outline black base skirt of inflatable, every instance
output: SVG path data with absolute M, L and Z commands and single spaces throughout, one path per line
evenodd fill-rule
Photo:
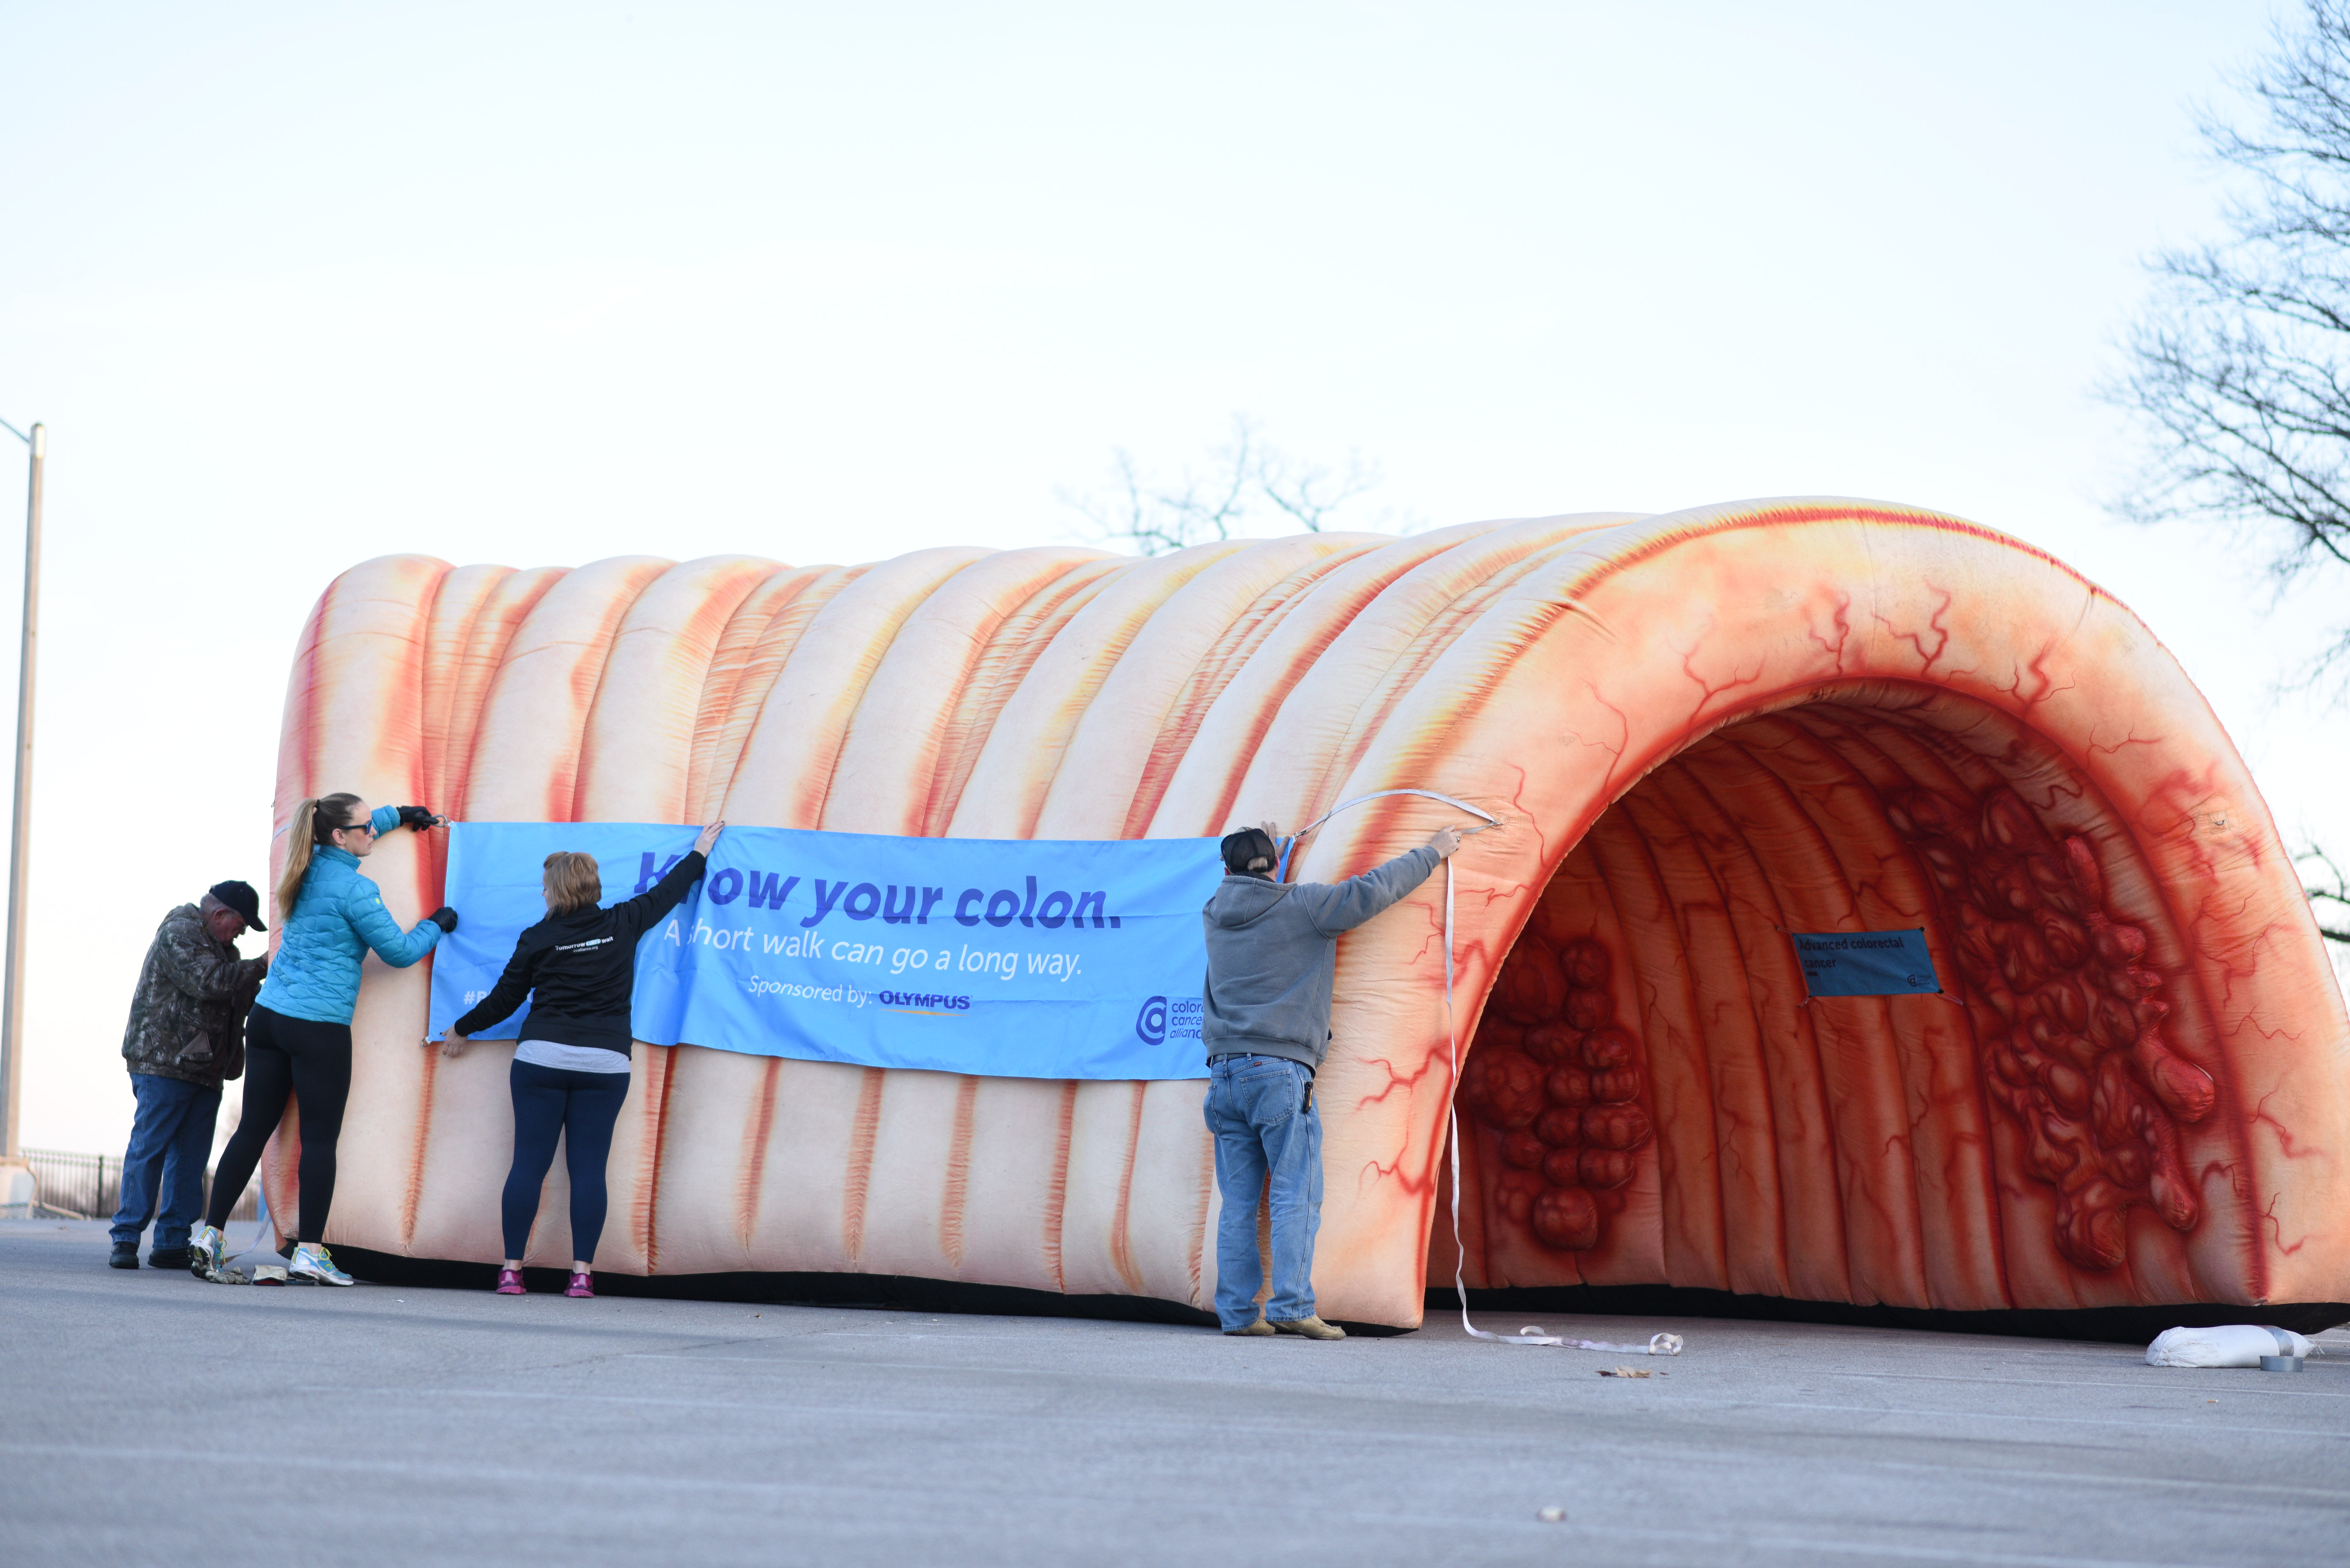
M 1663 1286 L 1582 1286 L 1468 1291 L 1471 1311 L 1514 1320 L 1518 1314 L 1559 1314 L 1630 1318 L 1721 1318 L 2144 1345 L 2168 1328 L 2249 1323 L 2279 1326 L 2310 1336 L 2350 1321 L 2350 1303 L 2323 1303 L 2252 1305 L 2202 1303 L 2055 1310 L 1959 1311 L 1811 1302 L 1702 1289 Z M 1458 1298 L 1451 1288 L 1430 1287 L 1425 1302 L 1430 1317 L 1458 1310 Z
M 598 1272 L 594 1282 L 600 1296 L 733 1302 L 755 1304 L 834 1306 L 925 1314 L 962 1314 L 1102 1319 L 1213 1328 L 1214 1314 L 1163 1300 L 1119 1295 L 1073 1295 L 1021 1288 L 932 1280 L 920 1277 L 850 1273 L 733 1272 L 644 1277 Z M 496 1265 L 401 1257 L 338 1243 L 332 1248 L 336 1262 L 359 1279 L 374 1282 L 419 1287 L 491 1291 L 496 1282 Z M 525 1268 L 525 1283 L 531 1292 L 560 1295 L 568 1280 L 567 1269 Z M 1368 1332 L 1391 1334 L 1398 1331 L 1373 1327 Z
M 2205 1303 L 2050 1311 L 1961 1312 L 1807 1302 L 1664 1285 L 1470 1290 L 1471 1312 L 1512 1319 L 1544 1314 L 1635 1318 L 1731 1318 L 2145 1345 L 2168 1327 L 2268 1323 L 2310 1335 L 2350 1321 L 2350 1304 L 2328 1303 L 2252 1306 Z M 845 1307 L 923 1314 L 962 1314 L 1098 1319 L 1213 1328 L 1214 1315 L 1174 1302 L 1123 1295 L 1080 1295 L 906 1276 L 847 1273 L 742 1272 L 645 1277 L 598 1272 L 596 1290 L 605 1296 Z M 495 1265 L 411 1258 L 336 1244 L 335 1262 L 360 1280 L 401 1286 L 489 1291 L 496 1284 Z M 565 1269 L 525 1269 L 525 1284 L 534 1293 L 559 1294 L 568 1280 Z M 1457 1311 L 1457 1299 L 1450 1287 L 1430 1287 L 1426 1303 L 1431 1321 Z M 1408 1331 L 1336 1319 L 1353 1333 L 1383 1337 Z

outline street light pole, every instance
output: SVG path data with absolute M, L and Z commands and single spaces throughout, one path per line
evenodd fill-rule
M 45 427 L 37 422 L 20 434 L 30 449 L 19 684 L 5 975 L 5 995 L 0 995 L 0 1205 L 18 1200 L 16 1173 L 22 1170 L 19 1138 L 26 923 L 25 910 L 28 875 L 40 541 L 46 440 Z M 22 1182 L 25 1200 L 31 1198 L 28 1180 Z

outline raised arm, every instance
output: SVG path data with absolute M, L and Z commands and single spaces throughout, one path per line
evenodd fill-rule
M 1409 893 L 1460 846 L 1461 836 L 1455 829 L 1440 829 L 1429 843 L 1337 885 L 1301 885 L 1295 896 L 1305 898 L 1309 918 L 1325 936 L 1334 936 L 1366 922 Z
M 706 857 L 725 826 L 723 821 L 704 828 L 691 849 L 649 890 L 614 907 L 614 911 L 632 938 L 651 927 L 686 897 L 693 883 L 703 876 L 707 862 Z

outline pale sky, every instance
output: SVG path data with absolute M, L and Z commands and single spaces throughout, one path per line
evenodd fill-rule
M 2272 606 L 2247 546 L 2210 529 L 2125 527 L 2100 509 L 2126 470 L 2123 426 L 2091 397 L 2143 293 L 2147 252 L 2213 234 L 2225 187 L 2201 160 L 2189 110 L 2265 46 L 2268 5 L 2190 3 L 1346 5 L 36 5 L 4 0 L 0 32 L 0 418 L 51 428 L 24 1141 L 119 1154 L 132 1107 L 119 1043 L 137 963 L 161 915 L 224 876 L 264 882 L 280 706 L 295 635 L 313 598 L 339 569 L 392 551 L 523 566 L 635 553 L 847 562 L 952 542 L 1015 546 L 1076 535 L 1059 492 L 1097 483 L 1115 445 L 1169 465 L 1202 452 L 1245 410 L 1287 452 L 1334 462 L 1358 450 L 1388 476 L 1357 515 L 1428 522 L 1831 493 L 1934 505 L 2017 535 L 2066 559 L 2138 610 L 2201 685 L 2245 753 L 2285 832 L 2350 846 L 2350 715 L 2267 695 L 2314 650 L 2345 580 Z M 16 604 L 22 449 L 0 438 L 0 607 Z

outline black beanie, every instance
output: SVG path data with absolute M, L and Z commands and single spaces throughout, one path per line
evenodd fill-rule
M 1274 841 L 1262 828 L 1249 827 L 1226 836 L 1222 839 L 1222 857 L 1228 872 L 1234 875 L 1269 875 L 1277 864 L 1278 849 Z

